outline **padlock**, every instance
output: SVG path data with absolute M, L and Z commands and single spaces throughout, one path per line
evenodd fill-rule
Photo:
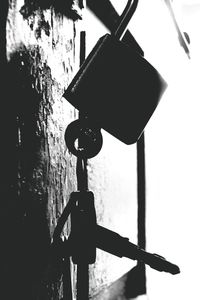
M 82 65 L 63 95 L 70 103 L 99 127 L 102 128 L 126 144 L 131 144 L 136 142 L 140 136 L 158 104 L 167 86 L 166 82 L 156 69 L 142 56 L 138 53 L 137 49 L 129 46 L 120 40 L 130 19 L 135 11 L 138 1 L 129 0 L 120 18 L 120 22 L 115 31 L 111 34 L 107 34 L 101 37 Z

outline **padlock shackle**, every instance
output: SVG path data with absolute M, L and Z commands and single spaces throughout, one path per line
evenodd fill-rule
M 128 0 L 128 1 L 124 10 L 120 17 L 118 25 L 116 29 L 113 34 L 116 38 L 120 40 L 122 38 L 123 34 L 125 31 L 131 18 L 136 10 L 139 0 Z

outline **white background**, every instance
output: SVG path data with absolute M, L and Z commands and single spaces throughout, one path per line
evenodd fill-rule
M 199 57 L 200 51 L 200 1 L 191 0 L 173 1 L 174 9 L 182 31 L 186 31 L 189 35 L 191 40 L 190 49 L 191 59 L 189 59 L 180 45 L 174 25 L 164 0 L 154 0 L 150 1 L 140 0 L 137 10 L 130 23 L 129 28 L 144 51 L 146 57 L 157 69 L 167 81 L 168 87 L 157 109 L 145 128 L 146 144 L 147 190 L 147 250 L 161 255 L 178 265 L 182 272 L 178 275 L 174 275 L 158 272 L 147 267 L 147 299 L 152 300 L 200 299 L 199 282 L 200 258 L 200 237 L 199 233 L 200 225 L 200 127 L 200 61 Z M 126 1 L 112 0 L 113 4 L 120 14 Z M 95 27 L 89 30 L 95 34 Z M 104 27 L 102 34 L 106 33 Z
M 130 25 L 130 29 L 142 47 L 149 61 L 154 64 L 168 82 L 168 88 L 152 118 L 146 128 L 146 153 L 147 175 L 147 250 L 158 253 L 180 266 L 181 273 L 175 276 L 157 272 L 147 267 L 147 299 L 152 300 L 200 299 L 199 282 L 200 258 L 200 243 L 199 238 L 200 220 L 199 216 L 200 210 L 200 130 L 200 61 L 199 57 L 200 49 L 200 6 L 195 5 L 198 1 L 173 1 L 182 30 L 187 31 L 191 40 L 190 50 L 192 55 L 190 61 L 180 45 L 171 19 L 164 2 L 159 0 L 150 1 L 140 0 L 137 11 Z
M 173 275 L 157 272 L 147 267 L 147 299 L 152 300 L 200 299 L 199 282 L 200 258 L 200 237 L 199 233 L 200 225 L 200 114 L 200 61 L 199 57 L 200 51 L 200 1 L 173 1 L 176 14 L 182 30 L 189 34 L 191 41 L 190 49 L 191 53 L 190 61 L 180 46 L 174 26 L 164 1 L 160 0 L 148 1 L 140 0 L 137 10 L 130 24 L 129 28 L 145 52 L 145 56 L 161 73 L 168 83 L 168 88 L 152 118 L 145 129 L 146 141 L 147 188 L 147 250 L 162 255 L 179 266 L 182 272 L 178 275 Z M 113 1 L 116 8 L 121 11 L 125 1 Z

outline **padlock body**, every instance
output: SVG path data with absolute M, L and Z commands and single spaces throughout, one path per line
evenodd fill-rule
M 137 141 L 158 104 L 161 97 L 167 85 L 163 78 L 151 64 L 133 48 L 128 46 L 111 35 L 107 34 L 101 37 L 91 52 L 82 65 L 65 92 L 64 97 L 75 107 L 108 132 L 126 144 L 131 144 Z

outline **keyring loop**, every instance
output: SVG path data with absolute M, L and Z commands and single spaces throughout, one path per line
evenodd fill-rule
M 82 120 L 78 119 L 69 124 L 65 132 L 65 139 L 66 145 L 70 152 L 76 156 L 82 158 L 91 158 L 97 155 L 100 151 L 102 147 L 103 141 L 102 135 L 100 131 L 100 128 L 97 127 L 91 122 L 86 119 Z

